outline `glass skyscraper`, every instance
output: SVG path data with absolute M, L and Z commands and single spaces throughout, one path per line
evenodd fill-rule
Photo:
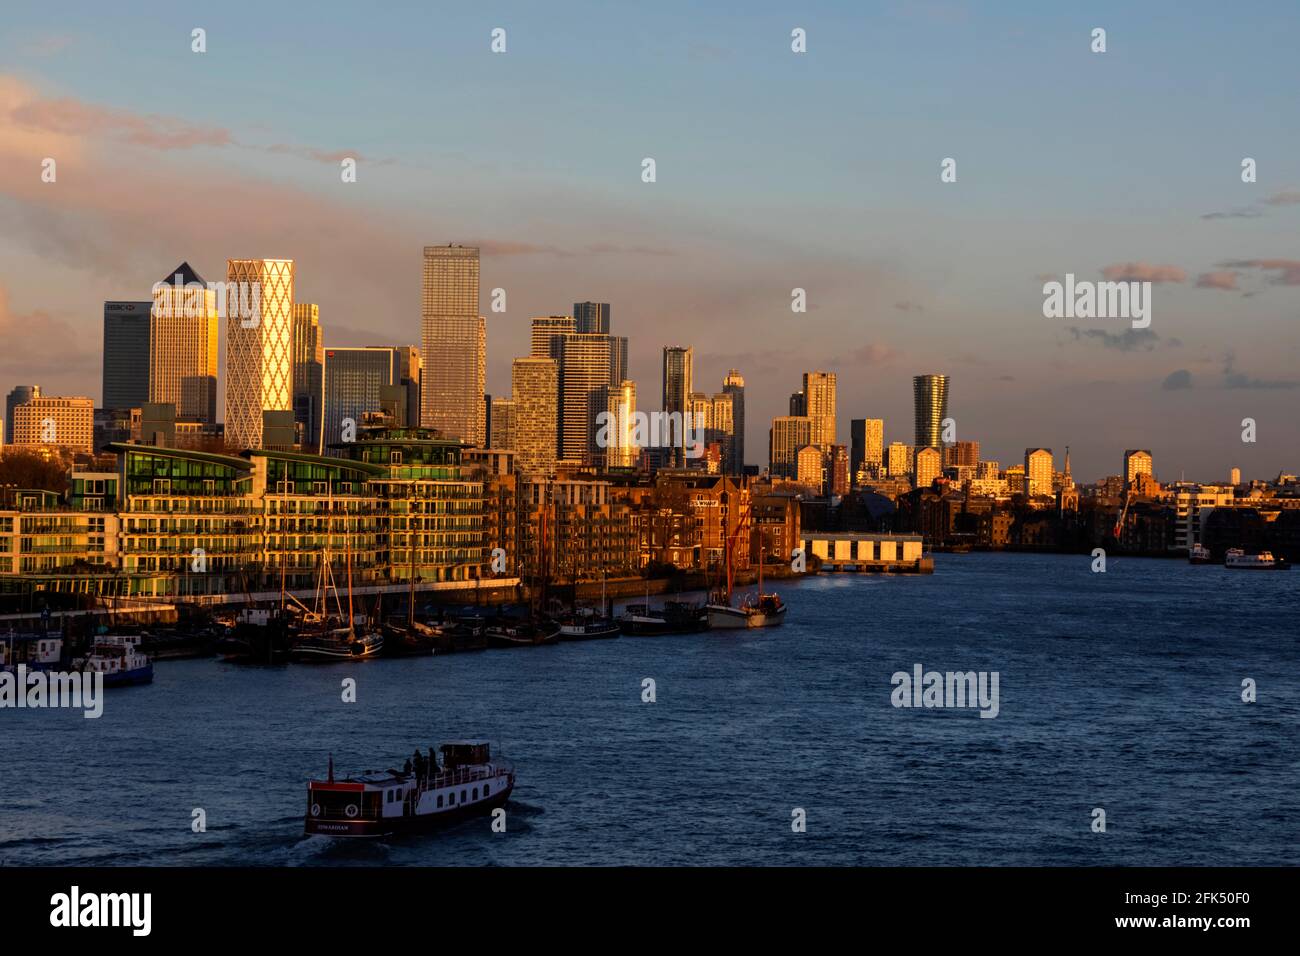
M 476 247 L 451 245 L 423 247 L 422 340 L 423 377 L 421 389 L 421 425 L 438 429 L 443 436 L 457 438 L 481 447 L 486 439 L 485 379 L 486 375 L 486 321 L 479 313 L 480 250 Z
M 942 429 L 942 422 L 948 415 L 948 376 L 939 374 L 916 375 L 913 379 L 914 391 L 915 438 L 914 447 L 937 447 L 941 445 Z

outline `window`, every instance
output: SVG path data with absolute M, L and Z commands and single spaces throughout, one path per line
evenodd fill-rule
M 472 793 L 472 798 L 477 801 L 479 792 L 477 787 L 474 787 Z
M 456 801 L 456 795 L 454 791 L 451 791 L 448 796 L 448 800 L 449 804 L 454 806 Z
M 437 808 L 443 808 L 444 798 L 442 794 L 437 795 Z
M 466 797 L 467 791 L 462 789 L 461 794 L 461 801 L 462 803 L 466 802 Z
M 488 796 L 490 792 L 490 784 L 485 784 L 483 789 L 484 797 Z
M 390 464 L 394 465 L 398 465 L 402 464 L 402 452 L 399 450 L 390 450 Z

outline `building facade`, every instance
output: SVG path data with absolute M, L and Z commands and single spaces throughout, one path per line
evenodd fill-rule
M 486 320 L 479 314 L 479 248 L 450 245 L 424 247 L 423 262 L 421 352 L 424 368 L 421 390 L 421 425 L 480 447 L 485 443 Z
M 286 411 L 292 416 L 293 369 L 292 364 L 292 308 L 294 293 L 294 261 L 287 259 L 232 259 L 227 262 L 226 320 L 227 332 L 225 411 L 225 441 L 231 448 L 254 449 L 262 447 L 264 436 L 264 411 Z M 242 309 L 233 304 L 236 298 L 256 307 L 256 314 L 240 315 Z M 242 290 L 256 290 L 256 296 L 249 294 Z M 231 290 L 240 290 L 237 296 L 232 296 Z

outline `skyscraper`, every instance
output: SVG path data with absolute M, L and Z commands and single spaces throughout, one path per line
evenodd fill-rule
M 9 444 L 14 443 L 14 431 L 15 409 L 41 396 L 41 387 L 37 385 L 20 385 L 13 388 L 6 397 L 4 423 L 4 443 Z
M 811 444 L 812 420 L 806 416 L 782 416 L 774 418 L 770 435 L 769 464 L 770 475 L 777 477 L 796 478 L 798 463 L 798 454 L 801 449 Z
M 1153 458 L 1150 451 L 1143 449 L 1129 449 L 1124 452 L 1124 472 L 1126 486 L 1134 481 L 1140 474 L 1153 475 Z
M 732 399 L 732 413 L 734 437 L 732 452 L 732 460 L 727 468 L 729 474 L 738 475 L 744 473 L 745 461 L 745 380 L 737 369 L 730 369 L 723 382 L 723 392 L 730 395 Z
M 148 402 L 173 404 L 177 421 L 215 424 L 219 320 L 215 293 L 186 261 L 155 285 L 150 317 L 148 393 Z
M 320 454 L 323 428 L 324 394 L 324 369 L 325 355 L 323 330 L 319 322 L 319 305 L 307 303 L 294 303 L 292 313 L 292 333 L 291 356 L 293 383 L 292 401 L 296 426 L 299 432 L 299 444 L 308 453 Z
M 577 332 L 575 319 L 570 316 L 549 316 L 545 317 L 534 317 L 531 321 L 531 348 L 530 353 L 531 357 L 550 358 L 559 361 L 563 336 Z
M 836 442 L 836 400 L 837 378 L 835 373 L 816 371 L 803 373 L 803 393 L 805 397 L 806 409 L 805 414 L 814 422 L 811 443 L 818 445 L 826 452 Z
M 153 301 L 104 301 L 103 329 L 102 408 L 123 409 L 138 407 L 149 400 L 150 328 L 150 317 Z M 12 414 L 6 416 L 6 428 L 11 431 L 7 438 L 12 439 Z
M 607 433 L 608 440 L 604 449 L 605 465 L 609 468 L 633 468 L 636 464 L 640 452 L 635 439 L 636 384 L 628 379 L 615 386 L 605 386 L 605 410 L 608 415 Z
M 422 322 L 422 356 L 424 368 L 421 392 L 421 424 L 480 447 L 485 441 L 486 320 L 478 312 L 480 260 L 478 248 L 452 245 L 423 247 Z
M 596 414 L 605 408 L 605 390 L 609 385 L 611 349 L 611 336 L 604 334 L 569 333 L 562 336 L 559 373 L 561 448 L 561 459 L 592 464 L 597 458 L 594 440 Z
M 791 393 L 788 403 L 789 416 L 807 416 L 807 407 L 806 394 L 801 390 Z
M 609 303 L 585 302 L 574 303 L 573 317 L 576 325 L 575 332 L 587 334 L 610 334 L 610 307 Z
M 864 470 L 878 474 L 883 464 L 883 419 L 851 419 L 850 478 L 851 483 L 857 484 L 859 473 Z
M 263 417 L 265 411 L 286 411 L 292 417 L 292 307 L 294 291 L 294 261 L 287 259 L 232 259 L 227 261 L 226 321 L 227 327 L 225 417 L 225 441 L 231 448 L 254 449 L 263 447 Z M 257 291 L 255 313 L 243 316 L 237 302 L 254 303 L 253 290 Z
M 942 442 L 942 422 L 948 415 L 948 376 L 939 374 L 914 375 L 914 419 L 915 423 L 914 442 L 916 447 L 940 446 Z
M 517 442 L 516 411 L 516 403 L 512 398 L 492 398 L 490 409 L 490 430 L 487 441 L 490 448 L 498 450 L 515 450 Z
M 686 415 L 688 397 L 693 389 L 693 348 L 668 346 L 663 348 L 662 397 L 662 409 L 665 414 Z M 684 418 L 680 440 L 674 434 L 675 446 L 672 456 L 674 464 L 681 465 L 685 462 L 684 448 L 686 428 Z
M 929 488 L 935 479 L 942 475 L 942 454 L 938 448 L 932 446 L 915 449 L 913 467 L 915 475 L 915 487 L 922 489 Z
M 558 455 L 558 423 L 557 404 L 559 375 L 557 361 L 542 357 L 516 358 L 512 366 L 512 395 L 515 406 L 515 434 L 516 468 L 520 473 L 545 474 L 553 472 Z
M 348 440 L 348 435 L 355 441 L 366 414 L 382 412 L 382 389 L 393 384 L 397 350 L 391 347 L 369 347 L 364 348 L 332 348 L 325 351 L 323 435 L 325 453 L 341 457 L 346 456 L 346 450 L 330 449 L 331 445 Z
M 1027 448 L 1025 452 L 1024 471 L 1025 494 L 1030 496 L 1045 495 L 1049 496 L 1053 494 L 1053 479 L 1054 463 L 1052 451 L 1048 448 Z
M 13 444 L 67 448 L 77 452 L 92 453 L 94 444 L 94 403 L 90 398 L 40 395 L 14 407 L 13 413 L 14 435 Z

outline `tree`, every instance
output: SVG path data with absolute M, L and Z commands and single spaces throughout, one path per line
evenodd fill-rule
M 17 489 L 36 489 L 52 491 L 62 494 L 68 490 L 67 465 L 61 457 L 45 458 L 39 453 L 23 449 L 19 446 L 8 446 L 0 460 L 0 486 L 10 486 Z

